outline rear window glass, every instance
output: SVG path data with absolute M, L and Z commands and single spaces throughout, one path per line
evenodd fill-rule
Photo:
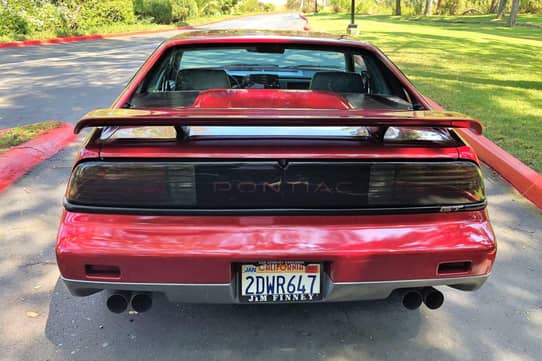
M 386 66 L 374 55 L 361 49 L 316 47 L 279 44 L 252 44 L 245 46 L 241 45 L 173 48 L 166 52 L 146 76 L 127 106 L 132 108 L 163 107 L 223 107 L 233 103 L 232 107 L 245 107 L 276 108 L 277 104 L 259 93 L 255 101 L 244 103 L 239 101 L 239 91 L 242 91 L 242 100 L 251 98 L 251 90 L 262 90 L 269 89 L 283 93 L 279 96 L 276 92 L 268 97 L 280 97 L 279 106 L 289 108 L 308 107 L 304 93 L 316 92 L 329 94 L 325 100 L 329 107 L 336 109 L 337 104 L 350 108 L 394 109 L 407 110 L 412 108 L 407 95 L 400 82 Z M 216 102 L 217 97 L 225 98 L 232 97 L 235 101 Z M 215 101 L 209 101 L 209 92 L 215 91 Z M 310 107 L 327 108 L 326 104 L 314 104 Z
M 190 50 L 184 51 L 180 63 L 179 69 L 202 68 L 207 68 L 211 63 L 213 67 L 232 68 L 238 67 L 240 68 L 253 66 L 258 67 L 268 67 L 272 69 L 276 67 L 289 68 L 294 67 L 305 68 L 310 67 L 326 69 L 346 70 L 345 57 L 344 53 L 333 51 L 298 49 L 284 49 L 284 52 L 278 53 L 272 53 L 258 52 L 256 49 L 245 48 L 241 49 L 210 49 Z

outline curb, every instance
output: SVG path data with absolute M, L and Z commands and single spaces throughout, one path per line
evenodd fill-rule
M 2 175 L 0 179 L 0 192 L 6 189 L 36 165 L 51 157 L 74 140 L 76 136 L 73 132 L 73 125 L 65 123 L 54 129 L 48 131 L 24 143 L 14 147 L 0 155 L 0 174 Z
M 307 17 L 306 17 L 301 13 L 299 13 L 299 17 L 306 22 L 305 23 L 305 24 L 303 28 L 305 31 L 309 31 L 310 30 L 309 21 Z
M 542 175 L 531 168 L 482 135 L 477 135 L 468 130 L 464 130 L 460 129 L 459 132 L 475 150 L 481 160 L 487 164 L 496 171 L 504 178 L 526 198 L 536 205 L 540 209 L 542 209 Z

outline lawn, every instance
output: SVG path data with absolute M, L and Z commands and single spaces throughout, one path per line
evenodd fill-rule
M 0 130 L 0 153 L 4 152 L 11 147 L 18 145 L 30 140 L 35 137 L 49 130 L 59 127 L 63 123 L 56 121 L 48 121 L 44 122 L 26 125 L 5 130 Z
M 494 14 L 489 14 L 487 15 L 473 15 L 451 16 L 444 16 L 440 15 L 436 16 L 408 16 L 400 17 L 403 19 L 416 21 L 439 22 L 457 23 L 486 24 L 491 24 L 500 25 L 505 24 L 509 21 L 507 17 L 501 20 L 496 18 Z M 519 14 L 517 21 L 521 24 L 526 24 L 542 26 L 542 14 Z
M 408 21 L 404 19 L 386 16 L 363 16 L 357 18 L 360 34 L 356 37 L 370 42 L 382 49 L 409 77 L 419 90 L 448 109 L 465 113 L 482 121 L 485 126 L 485 135 L 499 145 L 542 174 L 542 29 L 522 27 L 510 28 L 486 24 Z M 348 15 L 323 14 L 309 17 L 311 30 L 344 33 L 348 22 Z

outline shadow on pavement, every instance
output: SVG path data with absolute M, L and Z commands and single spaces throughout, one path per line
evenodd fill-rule
M 278 358 L 304 360 L 344 357 L 349 353 L 348 359 L 358 358 L 359 353 L 368 355 L 377 350 L 371 350 L 374 346 L 388 344 L 398 349 L 405 348 L 418 333 L 421 318 L 420 311 L 406 311 L 397 296 L 385 301 L 335 304 L 277 305 L 182 305 L 170 303 L 162 296 L 155 297 L 153 308 L 144 314 L 111 314 L 105 306 L 107 293 L 103 292 L 86 298 L 72 298 L 59 279 L 54 290 L 45 331 L 47 338 L 55 345 L 63 345 L 57 348 L 63 359 L 128 360 L 166 360 L 170 359 L 195 360 L 229 359 L 234 360 L 253 360 Z M 94 335 L 88 339 L 82 335 Z

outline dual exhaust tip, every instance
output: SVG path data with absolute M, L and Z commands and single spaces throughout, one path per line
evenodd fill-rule
M 127 291 L 114 291 L 107 299 L 106 303 L 107 307 L 111 312 L 120 314 L 124 312 L 128 308 L 129 304 L 133 310 L 139 313 L 147 312 L 152 306 L 152 293 L 134 293 Z
M 148 311 L 152 306 L 152 293 L 133 293 L 129 291 L 114 291 L 107 299 L 107 307 L 111 312 L 119 314 L 125 312 L 130 305 L 135 312 L 142 313 Z M 444 301 L 444 295 L 439 291 L 432 287 L 424 287 L 426 288 L 408 290 L 404 293 L 402 301 L 404 307 L 410 310 L 418 309 L 423 302 L 429 309 L 434 310 L 440 308 Z
M 410 310 L 414 310 L 420 307 L 422 303 L 426 305 L 430 310 L 435 310 L 441 307 L 444 301 L 444 296 L 441 292 L 436 289 L 432 287 L 425 287 L 425 288 L 410 290 L 406 292 L 403 296 L 402 302 L 404 307 Z

